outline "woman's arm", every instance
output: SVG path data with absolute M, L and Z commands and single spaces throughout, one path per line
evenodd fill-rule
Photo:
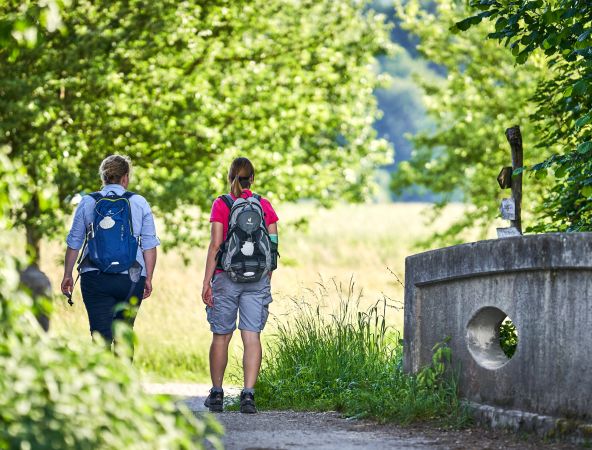
M 73 277 L 73 271 L 78 254 L 84 243 L 86 234 L 86 223 L 85 212 L 86 204 L 91 200 L 89 196 L 84 196 L 76 209 L 70 230 L 66 239 L 67 247 L 64 260 L 64 272 L 61 284 L 61 290 L 64 295 L 72 295 L 73 286 L 74 282 Z
M 276 223 L 270 224 L 268 227 L 268 231 L 270 235 L 273 234 L 278 234 L 278 230 L 277 221 Z
M 143 251 L 143 255 L 145 263 L 146 269 L 146 277 L 143 298 L 144 299 L 148 298 L 151 294 L 152 290 L 152 280 L 157 258 L 157 249 L 158 248 L 154 247 Z
M 206 264 L 202 292 L 202 299 L 205 304 L 211 307 L 213 306 L 213 301 L 210 283 L 214 275 L 217 263 L 216 258 L 219 249 L 223 241 L 223 225 L 219 222 L 211 222 L 211 237 L 206 260 Z
M 63 294 L 68 295 L 72 295 L 73 285 L 73 270 L 79 251 L 79 250 L 67 247 L 65 255 L 64 269 L 64 273 L 63 278 L 61 285 L 61 290 Z
M 146 273 L 146 277 L 143 295 L 143 299 L 147 298 L 151 295 L 153 287 L 152 285 L 152 281 L 157 259 L 157 246 L 161 244 L 156 233 L 156 228 L 153 215 L 150 206 L 144 197 L 139 196 L 139 200 L 142 208 L 142 222 L 140 230 L 140 240 Z

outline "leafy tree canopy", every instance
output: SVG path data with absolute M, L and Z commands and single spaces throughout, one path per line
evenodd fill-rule
M 209 0 L 204 2 L 134 0 L 123 2 L 77 0 L 62 11 L 62 31 L 40 31 L 35 48 L 22 48 L 17 58 L 12 51 L 0 51 L 0 135 L 10 147 L 10 159 L 21 161 L 33 186 L 27 201 L 15 204 L 11 214 L 18 224 L 26 226 L 30 247 L 36 249 L 41 238 L 61 231 L 73 194 L 98 188 L 97 167 L 102 158 L 111 153 L 130 154 L 136 166 L 132 188 L 142 192 L 166 221 L 172 243 L 190 242 L 201 211 L 208 211 L 210 201 L 226 188 L 226 170 L 233 157 L 248 155 L 257 166 L 256 182 L 260 192 L 280 201 L 314 197 L 326 202 L 336 198 L 362 199 L 368 192 L 373 167 L 388 160 L 389 144 L 376 138 L 372 126 L 376 116 L 374 55 L 389 49 L 388 32 L 382 16 L 365 10 L 365 2 L 335 1 L 256 0 L 252 1 Z M 1 2 L 0 17 L 8 17 L 19 12 L 19 2 Z
M 499 213 L 500 199 L 509 193 L 500 190 L 496 178 L 501 168 L 510 163 L 510 151 L 505 136 L 505 129 L 516 124 L 521 124 L 525 136 L 526 160 L 538 161 L 541 156 L 528 151 L 534 136 L 534 129 L 529 123 L 529 116 L 535 111 L 528 99 L 535 93 L 537 82 L 543 75 L 543 61 L 535 58 L 519 68 L 514 67 L 512 55 L 495 42 L 486 40 L 489 29 L 485 26 L 476 27 L 465 33 L 456 35 L 449 32 L 449 27 L 467 15 L 469 10 L 463 3 L 452 0 L 439 0 L 429 5 L 419 0 L 398 2 L 397 10 L 403 27 L 419 38 L 418 52 L 427 60 L 437 64 L 446 71 L 446 79 L 421 76 L 416 79 L 425 91 L 424 101 L 429 115 L 435 124 L 433 129 L 416 134 L 412 139 L 414 150 L 410 161 L 402 163 L 393 178 L 392 187 L 397 191 L 416 185 L 441 196 L 433 214 L 438 215 L 443 207 L 452 200 L 461 198 L 471 207 L 462 218 L 444 232 L 431 237 L 431 243 L 446 244 L 462 242 L 467 238 L 465 232 L 478 226 L 484 236 Z M 531 177 L 525 177 L 525 207 L 539 203 L 545 184 Z M 553 154 L 551 149 L 545 149 L 544 155 Z
M 15 60 L 18 56 L 22 47 L 26 47 L 33 48 L 37 43 L 39 32 L 44 30 L 51 32 L 61 29 L 63 24 L 61 18 L 61 9 L 63 6 L 63 2 L 59 0 L 51 0 L 23 1 L 13 2 L 4 0 L 0 3 L 3 13 L 0 19 L 0 48 L 5 52 L 9 52 L 9 60 Z
M 538 129 L 537 138 L 538 148 L 542 150 L 557 145 L 561 147 L 561 154 L 554 155 L 531 167 L 533 170 L 546 172 L 550 167 L 554 169 L 555 183 L 539 210 L 542 219 L 533 231 L 592 231 L 592 95 L 592 4 L 587 0 L 520 0 L 512 1 L 490 0 L 474 0 L 470 4 L 481 12 L 456 23 L 452 30 L 464 31 L 485 19 L 495 23 L 495 29 L 488 34 L 489 38 L 501 41 L 509 48 L 517 63 L 522 65 L 543 54 L 550 71 L 549 79 L 539 81 L 534 100 L 539 108 L 533 116 Z

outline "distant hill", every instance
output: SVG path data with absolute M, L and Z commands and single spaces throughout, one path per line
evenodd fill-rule
M 443 75 L 442 69 L 420 58 L 416 49 L 419 40 L 401 28 L 391 0 L 375 0 L 372 5 L 372 9 L 385 15 L 388 21 L 394 25 L 391 34 L 391 39 L 399 48 L 395 56 L 379 57 L 380 69 L 383 73 L 388 73 L 393 79 L 391 86 L 381 89 L 377 89 L 375 93 L 379 108 L 383 113 L 383 117 L 375 123 L 375 128 L 380 136 L 390 141 L 395 149 L 394 162 L 382 168 L 389 173 L 394 172 L 400 162 L 411 158 L 412 146 L 406 136 L 430 128 L 431 124 L 422 102 L 422 91 L 414 80 L 417 77 L 438 77 Z M 429 200 L 431 196 L 411 191 L 395 198 L 399 200 Z

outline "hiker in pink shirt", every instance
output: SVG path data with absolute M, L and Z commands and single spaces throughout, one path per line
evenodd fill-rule
M 223 411 L 223 379 L 228 357 L 228 346 L 237 323 L 237 314 L 244 348 L 243 364 L 244 384 L 240 399 L 240 411 L 244 413 L 256 413 L 254 387 L 260 370 L 262 355 L 260 336 L 268 317 L 268 308 L 272 300 L 270 283 L 272 271 L 276 268 L 278 237 L 277 225 L 278 217 L 269 201 L 252 192 L 250 188 L 254 180 L 254 167 L 247 158 L 237 158 L 232 162 L 229 172 L 230 193 L 219 197 L 213 202 L 210 219 L 211 225 L 211 238 L 208 250 L 202 293 L 202 299 L 206 306 L 207 317 L 213 336 L 210 352 L 210 369 L 212 388 L 205 404 L 213 412 Z

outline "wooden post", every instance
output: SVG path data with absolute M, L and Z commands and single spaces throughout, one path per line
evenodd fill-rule
M 513 170 L 523 167 L 523 147 L 522 138 L 519 126 L 515 126 L 506 130 L 506 136 L 511 148 L 512 166 Z M 515 220 L 511 220 L 511 226 L 515 227 L 522 235 L 521 218 L 522 186 L 522 173 L 512 176 L 512 195 L 515 205 Z

